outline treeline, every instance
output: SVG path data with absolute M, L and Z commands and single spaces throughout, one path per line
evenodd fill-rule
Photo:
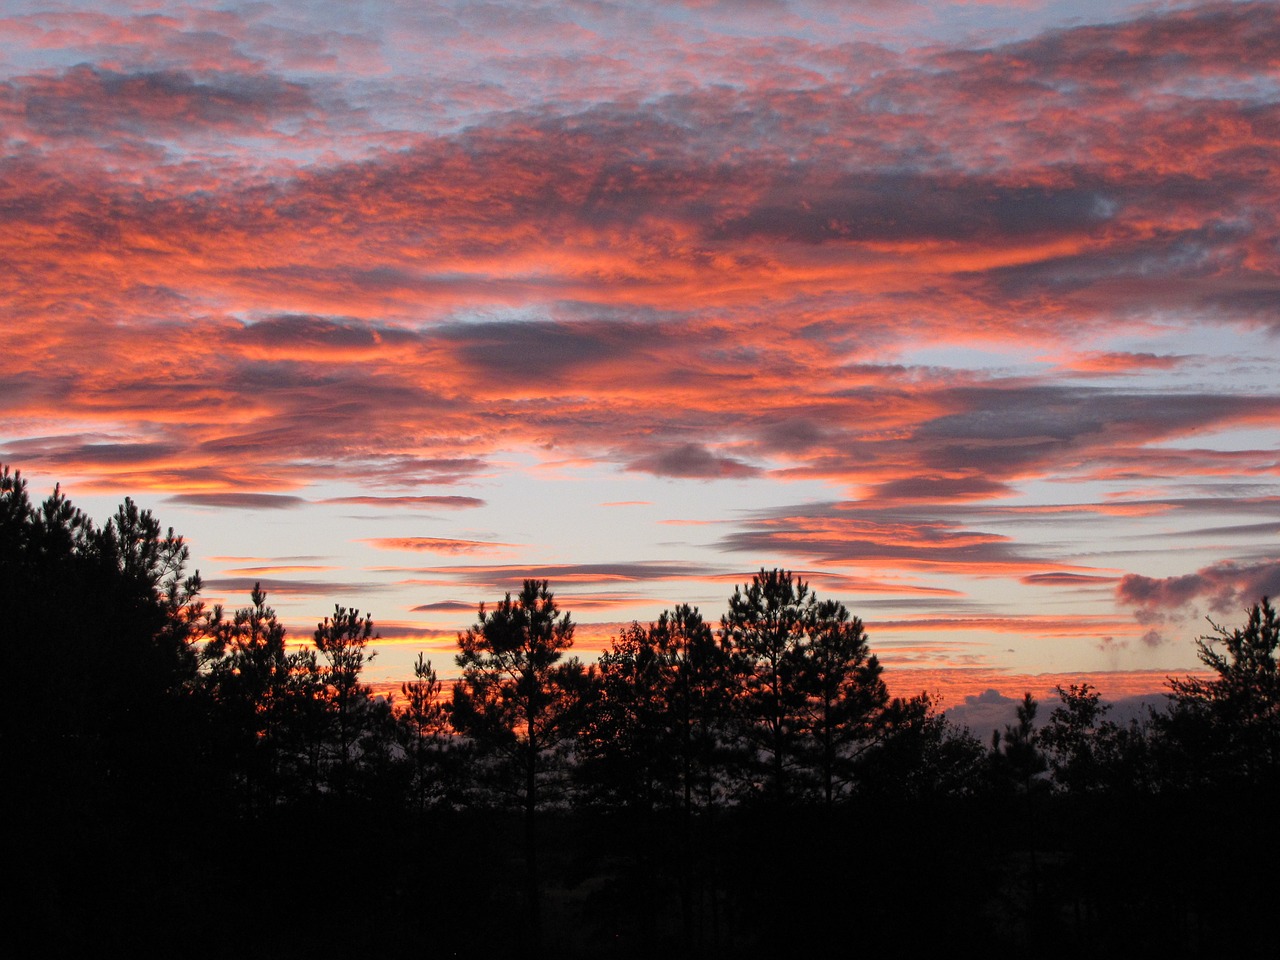
M 111 943 L 210 956 L 360 955 L 387 939 L 470 955 L 746 956 L 840 945 L 841 950 L 1000 944 L 1049 952 L 1262 952 L 1269 888 L 1194 881 L 1274 868 L 1278 840 L 1273 808 L 1280 784 L 1280 623 L 1264 598 L 1242 626 L 1198 641 L 1207 676 L 1170 681 L 1168 710 L 1120 725 L 1088 684 L 1068 686 L 1042 723 L 1029 693 L 1012 723 L 987 744 L 950 725 L 925 696 L 890 698 L 861 620 L 784 570 L 763 571 L 736 589 L 714 624 L 686 604 L 622 631 L 595 665 L 571 657 L 574 624 L 542 581 L 486 607 L 458 638 L 459 679 L 447 688 L 423 657 L 394 699 L 376 698 L 361 677 L 376 635 L 371 618 L 339 605 L 317 625 L 309 644 L 292 646 L 260 589 L 241 610 L 205 606 L 182 539 L 128 500 L 100 527 L 58 492 L 35 505 L 20 475 L 0 469 L 0 619 L 8 652 L 3 735 L 11 806 L 5 856 L 22 885 L 17 926 L 47 954 L 81 955 Z

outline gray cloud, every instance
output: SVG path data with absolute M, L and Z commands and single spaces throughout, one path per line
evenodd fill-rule
M 3 450 L 4 456 L 15 461 L 42 463 L 76 462 L 102 466 L 116 466 L 154 463 L 168 459 L 181 451 L 181 447 L 172 443 L 157 442 L 153 443 L 115 442 L 75 435 L 31 438 L 7 442 Z
M 985 742 L 989 739 L 993 731 L 1000 730 L 1016 721 L 1016 709 L 1022 698 L 1007 697 L 996 689 L 988 689 L 980 694 L 966 696 L 963 703 L 948 708 L 944 713 L 948 720 L 958 726 L 967 728 Z
M 1117 577 L 1081 574 L 1068 572 L 1048 572 L 1028 575 L 1020 578 L 1021 583 L 1034 586 L 1093 587 L 1110 585 L 1116 583 Z
M 1138 608 L 1149 615 L 1161 612 L 1173 613 L 1197 600 L 1204 599 L 1216 613 L 1234 613 L 1266 597 L 1280 595 L 1280 560 L 1268 560 L 1256 563 L 1242 563 L 1226 560 L 1200 569 L 1194 573 L 1162 578 L 1153 578 L 1135 574 L 1125 575 L 1116 587 L 1117 598 L 1121 603 Z
M 432 335 L 451 345 L 460 360 L 494 378 L 496 383 L 537 381 L 545 384 L 548 377 L 560 377 L 574 369 L 624 357 L 644 347 L 659 335 L 658 329 L 619 321 L 605 323 L 587 322 L 526 321 L 450 324 L 437 328 Z
M 310 348 L 338 351 L 376 347 L 384 344 L 397 346 L 416 341 L 418 337 L 411 332 L 394 328 L 379 328 L 362 321 L 301 315 L 282 315 L 259 320 L 246 326 L 231 336 L 232 342 L 268 347 Z
M 984 499 L 1012 494 L 1013 490 L 1008 484 L 976 476 L 964 477 L 914 476 L 886 482 L 875 486 L 874 499 L 934 502 L 977 498 Z
M 753 236 L 812 243 L 840 240 L 864 242 L 904 241 L 926 237 L 957 242 L 983 237 L 1016 237 L 1092 230 L 1111 218 L 1115 207 L 1101 190 L 1071 186 L 1061 188 L 1013 187 L 975 177 L 949 177 L 915 174 L 848 174 L 828 180 L 826 170 L 793 171 L 794 182 L 779 183 L 750 214 L 724 223 L 710 235 L 715 239 L 740 239 Z
M 308 501 L 300 496 L 257 493 L 227 492 L 225 493 L 203 493 L 174 495 L 166 498 L 166 502 L 189 506 L 211 507 L 215 508 L 260 510 L 269 509 L 290 509 L 305 505 Z
M 310 114 L 316 107 L 306 86 L 274 76 L 227 73 L 196 75 L 183 71 L 122 72 L 82 63 L 58 75 L 19 77 L 11 86 L 12 95 L 23 103 L 26 121 L 44 134 L 81 137 L 89 133 L 136 133 L 183 136 L 200 127 L 223 130 L 258 130 L 272 118 Z
M 478 608 L 475 603 L 450 600 L 414 606 L 412 612 L 469 612 L 474 611 Z
M 759 468 L 734 458 L 716 456 L 702 445 L 689 443 L 633 460 L 627 466 L 628 470 L 668 477 L 706 479 L 739 478 L 754 476 L 762 472 Z

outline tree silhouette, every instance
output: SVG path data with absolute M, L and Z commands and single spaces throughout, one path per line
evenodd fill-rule
M 476 624 L 457 636 L 460 651 L 455 662 L 464 671 L 453 689 L 450 717 L 456 730 L 471 739 L 482 754 L 498 757 L 502 773 L 510 774 L 513 794 L 524 811 L 524 850 L 527 873 L 526 891 L 531 939 L 536 945 L 541 939 L 541 893 L 538 867 L 537 814 L 548 779 L 555 771 L 561 748 L 575 736 L 590 677 L 575 657 L 560 665 L 563 654 L 572 644 L 574 628 L 568 613 L 561 616 L 546 581 L 526 580 L 518 597 L 507 596 L 489 613 L 481 603 Z
M 800 708 L 804 720 L 805 746 L 824 803 L 829 809 L 839 794 L 853 782 L 858 759 L 878 741 L 883 729 L 883 714 L 889 698 L 877 657 L 870 654 L 862 621 L 850 615 L 842 603 L 829 600 L 810 604 L 805 622 L 798 683 L 805 697 Z
M 715 802 L 720 786 L 717 771 L 729 733 L 734 678 L 729 654 L 694 607 L 680 604 L 646 626 L 634 622 L 623 630 L 599 659 L 599 694 L 593 699 L 582 734 L 581 751 L 584 762 L 594 769 L 590 778 L 626 805 L 683 807 L 686 811 Z
M 909 698 L 895 697 L 883 708 L 874 749 L 865 758 L 859 781 L 860 793 L 897 800 L 971 796 L 980 792 L 986 781 L 986 748 L 966 729 L 956 729 L 936 710 L 932 698 L 924 692 Z
M 1051 713 L 1047 722 L 1037 733 L 1038 742 L 1043 749 L 1052 772 L 1054 789 L 1076 794 L 1149 789 L 1151 780 L 1150 757 L 1147 731 L 1137 719 L 1123 726 L 1106 718 L 1111 706 L 1102 702 L 1099 691 L 1087 683 L 1055 687 L 1061 703 Z
M 710 847 L 715 809 L 723 799 L 736 680 L 730 655 L 696 608 L 683 603 L 646 626 L 634 622 L 614 639 L 599 661 L 599 693 L 592 701 L 582 733 L 580 752 L 581 771 L 597 797 L 638 815 L 642 830 L 653 830 L 648 816 L 656 809 L 678 809 L 679 831 L 675 837 L 656 835 L 636 853 L 646 872 L 639 897 L 649 908 L 660 891 L 643 887 L 657 884 L 652 859 L 655 845 L 674 839 L 675 869 L 679 883 L 682 934 L 687 948 L 700 941 L 715 941 L 716 867 Z
M 1017 724 L 1005 726 L 1003 738 L 998 730 L 994 732 L 992 740 L 992 759 L 1000 779 L 1014 787 L 1018 792 L 1030 795 L 1040 783 L 1036 778 L 1048 769 L 1048 762 L 1043 752 L 1039 749 L 1039 740 L 1035 722 L 1039 704 L 1027 691 L 1016 709 Z
M 687 604 L 619 632 L 593 673 L 567 657 L 575 630 L 543 581 L 527 581 L 458 636 L 461 677 L 451 694 L 421 654 L 395 712 L 362 679 L 374 633 L 371 618 L 339 605 L 317 626 L 309 648 L 287 649 L 285 631 L 258 585 L 236 613 L 204 609 L 183 541 L 128 498 L 99 528 L 58 489 L 34 504 L 22 475 L 0 468 L 0 635 L 11 657 L 0 738 L 12 806 L 2 842 L 11 873 L 24 878 L 12 926 L 56 954 L 81 955 L 108 941 L 194 942 L 197 952 L 232 955 L 248 941 L 282 953 L 357 953 L 370 923 L 395 935 L 434 935 L 445 951 L 476 952 L 474 914 L 500 909 L 504 852 L 523 854 L 528 928 L 512 923 L 504 946 L 537 952 L 544 924 L 564 957 L 802 953 L 828 949 L 858 869 L 874 864 L 878 880 L 857 889 L 864 911 L 884 921 L 860 931 L 864 951 L 882 948 L 920 908 L 900 898 L 924 861 L 966 879 L 928 904 L 944 936 L 1007 949 L 1055 941 L 1063 950 L 1110 942 L 1109 952 L 1266 955 L 1273 937 L 1266 884 L 1187 885 L 1187 876 L 1266 876 L 1280 843 L 1272 814 L 1280 776 L 1280 618 L 1265 597 L 1234 630 L 1217 625 L 1196 643 L 1203 674 L 1169 680 L 1170 710 L 1146 723 L 1116 724 L 1091 684 L 1064 684 L 1046 724 L 1029 692 L 989 750 L 948 724 L 926 695 L 889 701 L 862 622 L 785 570 L 763 571 L 735 592 L 717 633 Z M 302 887 L 363 848 L 403 844 L 406 854 L 367 877 L 369 910 L 310 924 L 281 919 L 277 892 Z M 543 916 L 538 835 L 549 815 L 558 822 L 556 854 L 541 869 L 565 883 Z M 234 919 L 189 908 L 190 889 L 234 890 Z M 299 842 L 299 827 L 361 823 L 359 839 L 342 830 Z M 431 894 L 453 898 L 427 924 L 418 905 Z M 1204 810 L 1225 810 L 1236 829 L 1208 827 Z M 1210 842 L 1169 843 L 1211 828 Z
M 756 573 L 750 586 L 736 588 L 721 624 L 722 643 L 733 654 L 743 690 L 736 702 L 746 743 L 758 762 L 759 777 L 773 803 L 781 804 L 798 791 L 795 781 L 803 775 L 828 808 L 853 784 L 859 759 L 875 745 L 882 727 L 882 717 L 889 699 L 877 658 L 870 654 L 863 622 L 835 600 L 818 600 L 804 581 L 781 569 Z
M 579 760 L 582 776 L 597 801 L 650 812 L 668 802 L 678 774 L 679 755 L 669 713 L 672 706 L 668 689 L 671 677 L 653 629 L 633 622 L 611 641 L 610 647 L 598 657 L 599 691 L 588 709 L 580 735 Z
M 1184 741 L 1197 741 L 1211 777 L 1234 776 L 1253 782 L 1273 782 L 1280 773 L 1280 672 L 1277 668 L 1276 651 L 1280 641 L 1280 620 L 1266 597 L 1249 609 L 1245 626 L 1229 630 L 1211 621 L 1213 632 L 1196 640 L 1198 659 L 1214 673 L 1207 678 L 1189 676 L 1168 681 L 1171 693 L 1171 714 L 1165 732 Z
M 332 762 L 335 772 L 333 784 L 341 795 L 349 789 L 357 759 L 355 752 L 359 739 L 369 732 L 372 706 L 371 688 L 361 682 L 361 674 L 366 663 L 372 661 L 377 654 L 365 652 L 370 639 L 375 639 L 372 617 L 361 617 L 359 610 L 345 608 L 336 605 L 334 614 L 317 625 L 313 638 L 315 648 L 327 663 L 322 673 L 324 703 L 332 731 Z
M 797 761 L 798 741 L 806 723 L 806 696 L 802 682 L 805 667 L 802 661 L 807 626 L 811 620 L 814 599 L 807 585 L 789 572 L 776 569 L 754 575 L 751 585 L 736 587 L 721 623 L 721 639 L 740 661 L 743 690 L 738 702 L 746 744 L 758 759 L 766 794 L 778 805 L 787 799 L 789 778 Z
M 256 583 L 250 595 L 251 605 L 237 610 L 228 620 L 221 606 L 214 606 L 207 627 L 209 639 L 201 655 L 205 666 L 203 681 L 222 730 L 224 758 L 250 812 L 269 810 L 281 797 L 291 775 L 300 773 L 299 766 L 308 766 L 313 790 L 319 773 L 312 752 L 319 749 L 316 736 L 305 733 L 316 728 L 318 672 L 314 651 L 287 652 L 285 640 L 286 632 L 273 609 L 266 605 L 266 593 Z M 311 722 L 304 725 L 303 718 L 312 713 Z
M 0 637 L 8 662 L 0 737 L 8 815 L 0 842 L 8 872 L 24 879 L 9 904 L 9 939 L 24 946 L 24 932 L 46 952 L 80 955 L 149 924 L 148 913 L 164 898 L 149 878 L 177 867 L 176 850 L 190 828 L 189 811 L 206 798 L 206 771 L 199 759 L 206 732 L 193 696 L 196 660 L 190 645 L 201 619 L 198 576 L 184 574 L 187 552 L 184 541 L 127 498 L 100 528 L 57 488 L 38 505 L 32 504 L 23 475 L 0 465 Z M 144 906 L 133 893 L 143 889 L 155 894 Z M 88 944 L 88 932 L 101 939 Z
M 57 765 L 63 757 L 67 773 L 120 785 L 155 776 L 180 752 L 190 751 L 181 731 L 191 734 L 186 698 L 197 664 L 191 645 L 202 616 L 199 576 L 184 574 L 188 551 L 183 539 L 127 498 L 101 528 L 71 503 L 58 486 L 38 507 L 31 503 L 22 474 L 0 466 L 0 638 L 11 653 L 35 645 L 41 668 L 11 688 L 5 702 L 4 743 L 7 755 Z
M 412 764 L 411 801 L 420 818 L 432 801 L 440 798 L 441 782 L 439 766 L 449 740 L 449 722 L 440 679 L 429 661 L 420 652 L 414 666 L 414 680 L 403 682 L 400 689 L 404 702 L 398 713 L 400 741 Z

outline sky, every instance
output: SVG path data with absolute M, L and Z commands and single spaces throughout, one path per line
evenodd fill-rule
M 1280 588 L 1280 6 L 1274 3 L 916 2 L 909 0 L 549 0 L 194 3 L 6 1 L 0 28 L 0 461 L 22 470 L 38 497 L 57 484 L 100 522 L 128 495 L 186 537 L 210 602 L 242 607 L 257 580 L 299 643 L 336 604 L 371 612 L 381 638 L 369 678 L 388 686 L 408 677 L 420 649 L 449 676 L 457 632 L 525 578 L 548 579 L 588 658 L 625 624 L 687 601 L 716 622 L 734 588 L 762 568 L 785 567 L 862 618 L 894 693 L 928 691 L 975 708 L 1086 677 L 1112 697 L 1154 691 L 1196 665 L 1194 639 Z

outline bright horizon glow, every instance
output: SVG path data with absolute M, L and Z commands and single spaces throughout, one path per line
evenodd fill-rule
M 1013 698 L 1078 676 L 1116 697 L 1161 689 L 1163 677 L 1196 668 L 1193 639 L 1280 588 L 1280 229 L 1280 7 L 1271 3 L 1110 4 L 731 2 L 371 2 L 358 7 L 295 2 L 180 5 L 121 2 L 10 3 L 0 21 L 1 206 L 0 272 L 0 460 L 21 470 L 39 499 L 56 483 L 100 523 L 129 495 L 187 539 L 210 601 L 243 607 L 257 579 L 298 643 L 338 604 L 371 612 L 382 638 L 368 677 L 387 689 L 409 677 L 419 649 L 451 676 L 455 635 L 525 577 L 544 578 L 578 624 L 575 651 L 591 657 L 625 624 L 687 601 L 715 623 L 734 588 L 761 568 L 786 567 L 863 619 L 894 693 L 940 690 L 952 705 L 992 687 Z

